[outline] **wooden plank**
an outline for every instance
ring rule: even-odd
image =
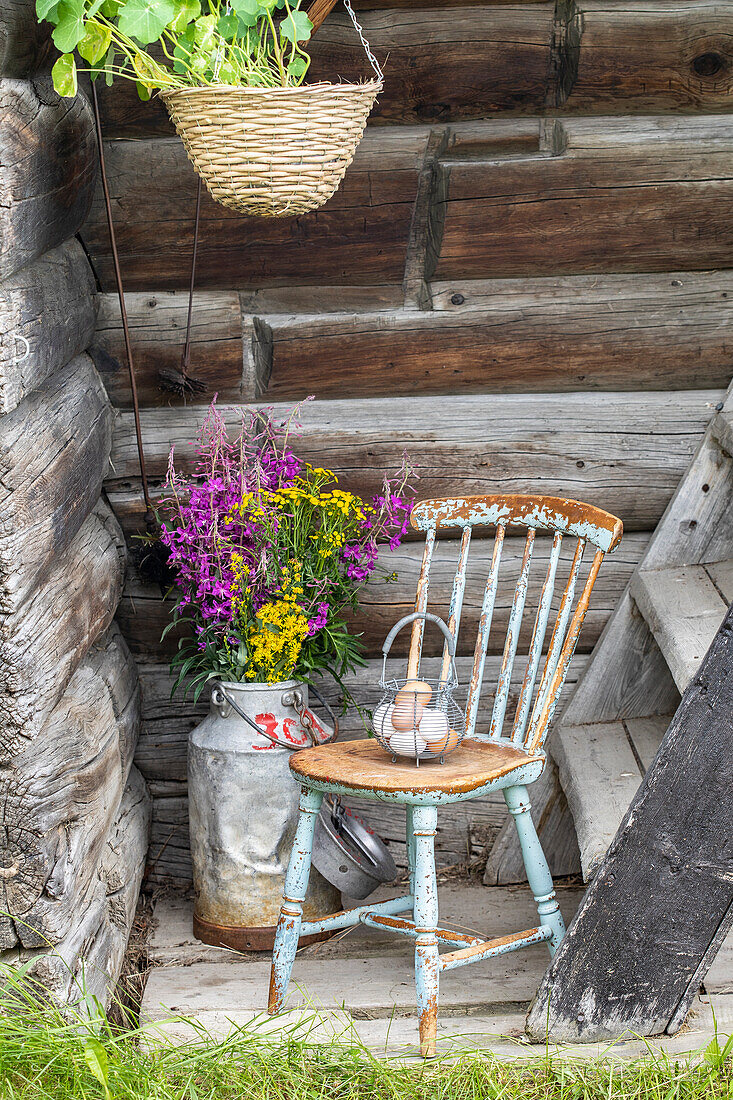
[[[307,460],[336,471],[344,486],[368,496],[380,491],[383,470],[397,472],[406,449],[419,476],[417,490],[421,498],[456,493],[517,492],[553,492],[596,504],[622,517],[627,530],[647,530],[655,524],[686,467],[720,396],[720,391],[683,391],[667,393],[544,394],[535,396],[491,395],[445,398],[433,397],[314,402],[302,410],[303,430],[297,441],[298,453]],[[150,478],[163,478],[171,445],[177,446],[182,464],[188,460],[186,444],[194,439],[203,414],[201,408],[142,410],[142,428]],[[138,470],[131,413],[122,413],[117,416],[109,491],[134,489]],[[232,428],[241,421],[239,408],[221,410]],[[287,407],[273,405],[273,416],[284,415]]]
[[[397,127],[367,132],[341,187],[324,208],[298,219],[247,218],[216,203],[204,192],[201,209],[201,234],[197,265],[197,286],[201,289],[226,289],[309,283],[339,283],[366,284],[401,282],[415,190],[428,133],[428,127]],[[197,179],[178,138],[165,140],[107,142],[106,153],[110,190],[115,211],[118,248],[127,291],[181,289],[188,287]],[[102,196],[98,189],[81,237],[89,253],[103,291],[115,290]]]
[[[140,716],[137,669],[118,631],[111,632],[103,645],[90,653],[75,671],[66,690],[37,737],[26,742],[0,780],[6,864],[0,887],[0,947],[47,947],[65,940],[79,918],[80,905],[96,875],[108,832],[117,813],[129,770]]]
[[[497,392],[669,389],[728,385],[730,373],[730,318],[733,305],[733,275],[730,271],[662,275],[614,275],[478,281],[462,280],[431,285],[432,310],[380,310],[355,315],[353,311],[320,315],[265,318],[267,335],[260,358],[266,362],[261,392],[276,401],[301,398],[306,378],[308,390],[320,398],[340,397],[346,390],[359,397]]]
[[[197,400],[203,400],[202,393],[217,393],[220,400],[247,400],[255,397],[253,339],[251,324],[244,326],[237,292],[202,292],[195,293],[191,334],[191,357],[187,375],[196,380],[197,390],[192,391],[182,384],[180,372],[187,320],[188,294],[165,291],[150,293],[126,293],[126,307],[132,344],[138,396],[142,405],[168,405],[189,402],[193,393]],[[101,294],[99,298],[99,310],[93,354],[110,397],[116,407],[131,408],[130,388],[117,294]]]
[[[24,742],[35,737],[49,716],[93,641],[109,626],[119,599],[124,571],[124,543],[119,527],[107,506],[100,501],[66,549],[57,558],[46,574],[44,583],[34,590],[23,603],[9,614],[0,615],[0,684],[2,720],[0,727],[0,760],[4,766],[16,757]]]
[[[729,559],[722,561],[705,563],[704,567],[706,572],[715,585],[724,601],[728,604],[733,603],[733,560]]]
[[[655,757],[670,721],[670,716],[650,716],[625,719],[623,723],[630,743],[634,751],[643,774],[649,769]]]
[[[695,675],[712,641],[727,610],[727,605],[702,566],[689,565],[653,570],[641,568],[632,579],[630,588],[631,594],[650,628],[669,666],[679,690],[683,691]]]
[[[460,127],[456,127],[456,145],[442,163],[433,215],[435,237],[442,242],[430,277],[444,281],[470,278],[601,272],[697,270],[729,266],[733,247],[733,232],[727,213],[733,194],[733,120],[728,116],[702,118],[574,119],[553,120],[542,153],[515,159],[462,160]]]
[[[36,15],[35,3],[31,0],[3,0],[0,16],[0,77],[23,78],[38,70],[49,58],[51,51],[51,24],[40,24]]]
[[[81,93],[73,99],[61,99],[52,89],[49,76],[34,83],[8,79],[0,80],[0,110],[4,123],[0,136],[0,278],[7,279],[25,265],[66,240],[79,230],[89,210],[94,184],[97,154],[90,105]]]
[[[612,1040],[628,1030],[646,1035],[678,1029],[733,918],[733,888],[729,863],[730,829],[733,818],[733,757],[729,749],[733,732],[733,613],[730,609],[697,675],[688,687],[656,757],[540,987],[528,1017],[528,1032],[535,1040],[546,1035],[564,1041]]]
[[[97,502],[109,459],[112,430],[112,417],[104,388],[88,356],[82,355],[50,377],[45,386],[25,399],[20,407],[0,422],[0,614],[9,615],[27,600],[66,549]]]
[[[0,415],[11,412],[25,396],[42,386],[50,376],[87,348],[92,339],[95,321],[94,296],[96,289],[92,271],[80,245],[76,240],[70,240],[45,255],[0,285],[0,347],[4,348],[0,367]]]
[[[575,825],[584,879],[589,880],[606,852],[641,782],[642,775],[622,722],[576,726],[560,723],[553,738],[553,756],[558,766],[559,776]],[[582,758],[582,768],[577,767]]]
[[[104,1006],[108,1005],[121,969],[140,890],[150,818],[150,800],[139,775],[134,768],[130,774],[117,817],[110,828],[98,867],[98,874],[82,900],[77,917],[68,935],[52,952],[34,950],[7,953],[8,961],[23,962],[31,956],[36,957],[30,972],[57,1003],[78,1006],[81,1014],[95,996]]]
[[[360,611],[347,616],[351,631],[360,635],[369,656],[378,656],[387,633],[397,619],[413,610],[423,548],[419,542],[410,542],[392,553],[387,547],[381,552],[378,570],[362,592]],[[117,618],[135,654],[171,656],[176,650],[180,633],[170,632],[163,643],[159,642],[176,599],[163,600],[158,585],[143,582],[130,566]],[[598,580],[579,643],[579,651],[589,652],[593,647],[645,549],[649,537],[645,533],[631,534],[626,537],[616,553],[610,557]],[[458,653],[471,655],[475,644],[489,564],[486,558],[486,542],[477,541],[469,559]],[[505,539],[489,652],[498,653],[502,651],[524,547],[524,538]],[[458,555],[459,541],[449,540],[438,542],[431,567],[429,610],[446,618]],[[551,545],[549,538],[537,538],[529,582],[527,609],[520,634],[520,647],[528,648],[539,593],[545,578]],[[557,590],[561,591],[569,571],[573,547],[563,551],[558,571]],[[442,652],[442,636],[435,630],[426,635],[425,651],[429,656]],[[410,637],[396,639],[394,655],[406,655]],[[384,577],[394,572],[397,576],[387,584]]]

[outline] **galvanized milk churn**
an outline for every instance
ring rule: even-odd
[[[290,751],[331,740],[335,731],[323,726],[309,708],[308,685],[293,680],[274,684],[218,683],[212,688],[210,713],[190,734],[188,756],[189,813],[195,897],[194,933],[201,941],[242,951],[271,949],[283,891],[285,874],[297,822],[300,790],[289,769]],[[312,920],[341,909],[339,892],[313,867],[304,908],[305,919]]]

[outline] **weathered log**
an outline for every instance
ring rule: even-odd
[[[110,825],[117,813],[131,763],[140,721],[139,686],[136,666],[116,627],[93,649],[77,669],[37,738],[25,744],[10,766],[2,770],[2,825],[5,842],[5,868],[0,884],[0,947],[43,947],[63,941],[79,918],[80,904],[97,872],[97,866]]]
[[[552,492],[597,504],[622,517],[627,530],[649,530],[657,522],[723,394],[718,390],[641,393],[502,395],[445,398],[431,397],[314,402],[304,409],[297,449],[304,459],[336,471],[344,486],[368,496],[380,490],[382,471],[397,472],[406,449],[421,479],[415,483],[419,497],[492,492]],[[182,466],[193,457],[193,448],[182,446],[194,439],[203,414],[201,408],[142,410],[143,434],[150,478],[163,478],[171,445],[176,445]],[[131,413],[119,413],[116,423],[109,488],[113,505],[123,519],[130,506],[139,507],[136,482],[138,472]],[[240,423],[240,408],[221,410],[234,431]],[[273,405],[273,416],[285,415],[290,406]]]
[[[259,394],[279,401],[303,397],[304,385],[319,398],[445,394],[606,389],[628,390],[726,386],[730,376],[730,317],[733,306],[733,275],[729,271],[638,276],[616,275],[442,283],[432,285],[432,310],[401,310],[262,318],[255,327],[258,337]]]
[[[11,412],[23,398],[43,385],[50,376],[87,348],[93,336],[95,321],[94,295],[96,290],[93,274],[80,244],[74,239],[53,250],[0,285],[0,415]]]
[[[413,610],[422,554],[422,544],[413,541],[391,553],[387,547],[381,552],[379,570],[362,592],[359,612],[347,615],[351,631],[360,636],[369,656],[378,656],[386,634],[397,619]],[[130,568],[118,613],[118,621],[134,653],[173,655],[181,633],[171,632],[160,642],[176,598],[162,599],[159,587],[142,582]],[[607,559],[596,585],[579,643],[580,651],[589,651],[594,646],[647,545],[647,533],[628,534],[617,551]],[[490,644],[492,654],[502,651],[524,547],[524,538],[510,538],[505,541]],[[488,570],[485,546],[478,541],[469,559],[458,652],[465,655],[473,652]],[[458,555],[459,543],[451,539],[437,544],[431,568],[430,610],[446,618]],[[529,608],[535,608],[545,576],[551,540],[538,538],[534,554],[525,613],[520,636],[520,647],[527,646],[534,623]],[[428,631],[425,640],[425,654],[441,653],[443,641],[438,632]],[[572,553],[563,551],[557,582],[558,590],[566,578]],[[406,655],[409,639],[399,637],[395,643],[394,654]],[[394,570],[395,580],[385,580]]]
[[[340,189],[323,209],[301,219],[251,219],[217,204],[204,192],[201,209],[201,230],[197,266],[197,286],[204,289],[316,282],[374,283],[401,282],[416,181],[427,136],[427,128],[393,129],[367,133]],[[118,247],[127,291],[188,288],[197,179],[178,139],[106,143],[106,151],[110,188],[115,209]],[[103,204],[98,190],[89,217],[81,233],[104,291],[115,290]]]
[[[367,6],[385,10],[363,11],[361,18],[370,44],[385,69],[386,83],[372,117],[397,122],[444,121],[484,117],[494,113],[537,114],[546,109],[585,114],[651,113],[692,110],[713,112],[730,108],[733,97],[732,13],[724,0],[696,0],[696,4],[643,2],[620,5],[604,0],[546,3],[459,5],[422,2],[418,8],[401,2]],[[347,15],[332,11],[308,47],[312,57],[309,79],[357,78],[372,75]],[[113,136],[142,137],[173,132],[162,103],[139,104],[134,87],[115,87],[102,95],[106,134]]]
[[[675,1032],[682,1024],[693,999],[733,919],[733,886],[730,870],[733,812],[733,611],[731,607],[699,671],[685,693],[654,760],[588,890],[572,926],[544,978],[527,1020],[530,1035],[561,1041],[606,1041],[631,1031],[647,1035]]]
[[[9,614],[0,615],[0,765],[10,763],[21,750],[24,742],[35,737],[60,699],[73,674],[93,642],[110,624],[121,593],[125,553],[122,533],[109,508],[100,501],[64,552],[60,554],[47,572],[43,583]]]
[[[51,52],[51,25],[39,23],[36,13],[36,7],[33,0],[3,0],[0,16],[0,77],[20,78],[28,76],[47,62]]]
[[[151,405],[185,403],[203,393],[217,394],[221,400],[249,400],[255,396],[253,336],[250,323],[243,324],[238,295],[234,292],[196,292],[192,317],[190,364],[186,373],[194,381],[195,389],[181,377],[181,361],[185,338],[189,294],[169,292],[126,294],[126,305],[133,349],[138,397],[141,403]],[[118,299],[116,293],[99,297],[99,313],[93,354],[112,401],[119,407],[131,407],[131,398]]]
[[[15,411],[0,421],[0,615],[10,616],[27,600],[70,543],[97,502],[109,459],[112,430],[112,415],[103,386],[89,358],[85,354],[72,361],[64,370],[56,372],[42,389],[29,396]]]
[[[58,1003],[78,1006],[82,1012],[88,1011],[95,996],[104,1005],[108,1004],[121,968],[141,884],[150,822],[150,800],[144,782],[134,767],[130,773],[116,819],[111,826],[97,866],[97,872],[80,904],[76,920],[64,940],[48,952],[10,950],[0,956],[5,962],[23,962],[30,956],[37,956],[31,972]]]
[[[22,267],[69,238],[79,230],[88,212],[94,188],[97,154],[90,105],[81,93],[73,99],[60,98],[53,90],[49,78],[45,77],[33,83],[8,79],[0,81],[0,113],[3,123],[0,133],[0,279],[7,279]]]
[[[592,272],[701,270],[730,264],[733,234],[728,212],[733,192],[733,121],[728,115],[700,118],[656,118],[637,120],[568,118],[549,122],[539,154],[502,162],[489,156],[468,160],[462,142],[472,127],[455,128],[456,140],[440,167],[433,210],[434,255],[428,259],[427,277],[445,281],[470,278]]]

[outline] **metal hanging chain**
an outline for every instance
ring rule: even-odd
[[[94,116],[99,153],[101,179],[115,275],[115,279],[120,308],[133,408],[137,447],[143,495],[146,508],[145,523],[150,530],[154,525],[154,516],[153,507],[149,492],[143,445],[137,389],[133,361],[131,343],[120,267],[107,178],[103,140],[96,84],[93,80],[91,84]]]
[[[384,79],[384,75],[378,61],[372,52],[369,44],[364,34],[362,27],[357,18],[351,4],[350,0],[343,0],[346,9],[356,30],[368,60],[379,82],[383,83]]]

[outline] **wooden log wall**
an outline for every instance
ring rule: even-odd
[[[175,443],[181,461],[214,392],[234,425],[244,403],[287,406],[314,394],[304,413],[303,454],[335,470],[348,487],[370,493],[408,450],[419,475],[417,494],[532,490],[574,496],[620,514],[628,532],[619,552],[605,563],[580,645],[579,667],[614,607],[730,379],[733,240],[729,211],[733,188],[733,11],[721,0],[663,3],[651,0],[527,0],[513,4],[456,0],[364,0],[356,5],[386,74],[385,90],[341,188],[322,210],[295,219],[249,219],[203,199],[190,370],[205,390],[188,392],[177,377],[186,318],[196,179],[159,101],[140,105],[125,87],[102,94],[109,172],[139,378],[144,442],[154,489],[160,485],[169,448]],[[180,700],[168,704],[164,661],[176,639],[157,641],[168,614],[157,589],[130,563],[119,617],[148,692],[138,761],[155,794],[151,878],[184,886],[190,882],[185,827],[185,737],[201,711]],[[81,236],[101,289],[94,358],[117,412],[107,497],[129,541],[141,527],[140,486],[109,249],[98,190]],[[419,550],[411,543],[383,563],[399,575],[393,585],[371,583],[354,627],[364,633],[371,665],[356,686],[366,697],[383,633],[410,604]],[[362,75],[365,66],[346,16],[336,10],[314,38],[313,77]],[[440,842],[445,863],[490,842],[504,811],[468,806],[446,820]],[[456,544],[446,539],[437,551],[433,609],[443,612]],[[477,542],[460,651],[465,655],[478,610],[483,555]],[[577,854],[563,829],[562,793],[552,802],[558,823],[555,868],[572,869]],[[395,842],[402,826],[371,817]],[[506,594],[499,598],[498,619],[506,620]]]
[[[97,281],[77,235],[89,209],[95,184],[97,151],[90,106],[84,95],[64,101],[53,93],[48,70],[51,57],[46,34],[37,28],[33,0],[9,0],[0,10],[0,807],[0,961],[35,959],[32,970],[58,1000],[77,1002],[94,994],[105,1002],[119,973],[137,901],[148,843],[150,800],[144,780],[132,763],[141,723],[141,693],[136,663],[113,618],[121,596],[127,555],[123,533],[101,490],[112,446],[113,410],[88,349],[95,333]]]

